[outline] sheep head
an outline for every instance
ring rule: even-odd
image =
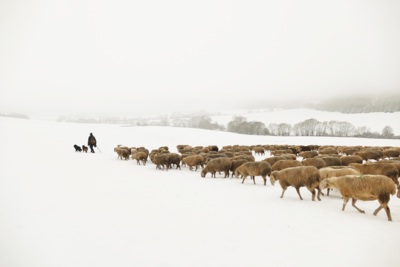
[[[277,180],[279,180],[279,171],[273,171],[270,176],[270,180],[272,185],[274,185]]]

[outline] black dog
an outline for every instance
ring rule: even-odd
[[[82,150],[82,148],[75,144],[74,147],[76,152],[81,152]]]

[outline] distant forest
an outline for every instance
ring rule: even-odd
[[[357,96],[337,98],[329,100],[326,100],[316,104],[306,104],[305,106],[308,108],[325,111],[337,112],[346,113],[360,113],[383,112],[400,112],[400,93],[396,94],[388,95],[384,95],[376,97],[368,96]]]

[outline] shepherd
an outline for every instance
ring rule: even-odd
[[[97,142],[95,137],[94,137],[92,133],[90,133],[90,135],[88,139],[88,145],[90,148],[91,149],[91,153],[95,153],[94,149],[92,148],[97,146]]]

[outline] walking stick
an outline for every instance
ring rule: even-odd
[[[101,154],[101,151],[97,145],[96,147],[99,151]]]

